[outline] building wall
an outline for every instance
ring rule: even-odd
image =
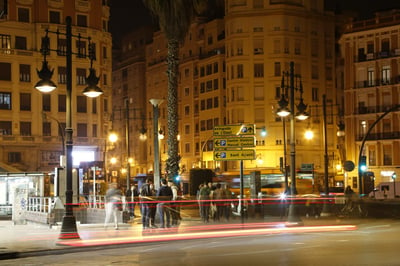
[[[396,106],[399,101],[399,80],[400,48],[399,44],[400,36],[400,13],[395,12],[378,13],[374,19],[355,22],[348,24],[340,41],[344,62],[345,98],[346,146],[348,159],[358,164],[359,154],[362,140],[373,123],[387,111]],[[391,181],[391,176],[400,162],[398,154],[399,142],[399,113],[396,109],[383,117],[371,131],[364,146],[363,153],[367,158],[368,171],[375,172],[375,183]],[[350,182],[358,176],[358,166],[349,174],[348,181]]]
[[[1,48],[1,63],[11,64],[11,79],[3,78],[0,82],[0,93],[11,93],[11,102],[12,106],[10,110],[3,109],[0,113],[0,121],[12,122],[12,132],[5,133],[1,136],[0,157],[1,161],[16,167],[22,171],[52,171],[59,163],[59,156],[62,152],[62,143],[57,124],[65,125],[65,112],[59,112],[58,95],[65,95],[65,84],[59,83],[59,67],[65,67],[66,63],[64,56],[57,56],[57,52],[52,52],[47,57],[50,68],[55,70],[52,79],[57,84],[58,88],[50,94],[50,109],[43,109],[43,95],[33,87],[39,79],[34,70],[41,69],[43,57],[39,51],[41,46],[41,38],[45,36],[45,30],[65,32],[65,16],[72,16],[73,35],[89,36],[96,45],[96,59],[93,63],[93,67],[100,78],[99,86],[104,92],[103,97],[96,99],[86,99],[86,112],[77,113],[77,96],[81,96],[85,85],[77,85],[76,68],[85,69],[87,77],[90,64],[88,59],[77,58],[73,56],[73,67],[72,116],[74,135],[74,150],[86,150],[97,151],[95,160],[101,158],[100,147],[102,147],[104,127],[108,126],[106,120],[111,105],[111,36],[107,28],[109,17],[109,7],[103,4],[102,0],[82,1],[8,1],[8,13],[0,19],[1,26],[0,33],[3,39],[9,40]],[[43,135],[44,111],[48,117],[51,124],[51,133],[47,136]],[[55,33],[49,33],[51,49],[57,49],[57,37]],[[22,121],[30,124],[30,131],[22,132],[21,125]],[[21,93],[27,94],[30,100],[20,103]],[[77,26],[78,22],[78,14],[80,19],[86,18],[86,25]],[[78,123],[82,127],[87,127],[86,131],[78,135]],[[25,70],[21,70],[20,64],[30,66]],[[76,46],[76,38],[73,38],[73,51]],[[66,39],[61,33],[60,38]],[[97,131],[93,131],[97,125]],[[20,41],[25,38],[26,42]]]

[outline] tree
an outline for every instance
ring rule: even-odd
[[[178,132],[178,95],[177,91],[178,87],[179,53],[179,44],[183,42],[188,32],[190,25],[197,15],[206,10],[207,6],[207,0],[143,0],[144,4],[158,20],[160,28],[167,38],[168,47],[167,64],[168,90],[167,97],[167,123],[168,135],[167,139],[168,151],[168,158],[166,162],[166,171],[169,179],[172,179],[179,174],[179,165],[180,157],[178,153],[178,142],[177,138]]]

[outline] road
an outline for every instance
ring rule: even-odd
[[[0,265],[160,265],[164,266],[191,265],[239,265],[243,266],[264,265],[360,265],[399,265],[399,247],[400,220],[366,220],[362,223],[357,225],[356,230],[327,232],[298,232],[241,236],[205,239],[198,239],[124,245],[117,248],[109,247],[100,247],[95,250],[61,254],[31,257],[2,261]]]

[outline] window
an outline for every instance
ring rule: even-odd
[[[264,100],[264,87],[262,86],[258,86],[254,87],[254,100]]]
[[[274,40],[273,45],[273,53],[275,54],[279,54],[280,52],[280,40]]]
[[[218,97],[214,97],[214,108],[218,108],[219,106],[219,97],[217,96]]]
[[[237,78],[243,78],[244,74],[242,73],[244,72],[243,68],[243,64],[238,64],[237,67]]]
[[[214,90],[218,90],[219,88],[219,80],[218,79],[214,79],[213,82],[213,84]]]
[[[295,40],[295,44],[294,51],[296,55],[300,55],[301,53],[301,44],[300,40]]]
[[[45,136],[51,136],[51,123],[49,122],[43,122],[42,127],[42,135]]]
[[[21,22],[30,22],[30,18],[29,9],[25,8],[18,8],[18,21]]]
[[[244,88],[242,87],[238,87],[237,90],[237,101],[244,101]]]
[[[11,36],[9,35],[0,34],[0,48],[5,49],[11,49]]]
[[[56,24],[60,24],[61,20],[60,12],[54,11],[49,11],[49,22],[52,23]]]
[[[86,83],[86,69],[78,68],[77,67],[76,72],[77,85],[85,85]]]
[[[185,89],[184,87],[184,95],[186,96],[190,96],[190,88],[186,87]]]
[[[382,51],[381,55],[385,55],[388,56],[389,54],[390,48],[390,44],[389,39],[383,39],[381,42],[382,49],[380,50]]]
[[[185,125],[185,132],[186,136],[188,134],[190,134],[190,125]]]
[[[208,75],[212,74],[212,65],[210,64],[209,63],[206,67],[206,75]]]
[[[383,165],[392,165],[392,146],[390,145],[383,145]]]
[[[42,110],[45,111],[51,111],[51,95],[49,94],[42,94]]]
[[[95,114],[97,113],[97,99],[96,98],[92,98],[92,113]]]
[[[10,121],[0,121],[0,135],[12,135],[12,122]]]
[[[8,155],[8,162],[11,163],[20,163],[21,161],[21,152],[9,152]]]
[[[262,63],[258,63],[254,64],[254,77],[264,77],[264,64]]]
[[[255,122],[261,123],[259,122],[264,122],[264,108],[255,108],[254,112],[255,116],[255,118],[254,116]]]
[[[214,73],[218,73],[218,67],[219,69],[218,64],[218,62],[215,62],[213,66],[213,71]]]
[[[332,69],[331,67],[326,67],[326,80],[332,80],[333,78],[332,77],[332,72],[333,74]]]
[[[207,104],[207,109],[212,109],[213,104],[211,103],[213,102],[212,98],[209,98],[206,100]]]
[[[67,79],[66,74],[66,67],[58,67],[58,83],[61,84],[66,84]]]
[[[201,100],[200,106],[200,110],[205,110],[205,100]]]
[[[86,113],[87,111],[87,97],[85,96],[77,96],[77,112],[80,113]]]
[[[263,40],[254,40],[254,54],[257,55],[265,53],[263,51]]]
[[[103,104],[104,112],[108,112],[108,99],[104,99]]]
[[[289,39],[285,39],[284,42],[284,52],[285,54],[289,54]]]
[[[0,92],[0,109],[3,110],[11,110],[11,93],[5,92]]]
[[[382,85],[390,84],[390,80],[391,76],[390,66],[386,65],[388,66],[383,66],[382,69]]]
[[[58,38],[57,43],[57,55],[64,56],[66,55],[66,49],[67,51],[66,44],[66,39],[64,39]]]
[[[97,137],[98,136],[97,131],[98,131],[97,126],[97,124],[93,124],[92,127],[92,137]]]
[[[281,66],[280,62],[275,62],[274,65],[274,76],[281,76]]]
[[[15,49],[23,50],[27,50],[27,41],[26,37],[18,36],[16,36],[15,39]]]
[[[87,124],[82,123],[78,123],[77,126],[77,137],[87,137]]]
[[[66,95],[58,95],[58,112],[66,112]]]
[[[77,26],[83,27],[87,27],[87,16],[85,15],[77,15]]]
[[[371,54],[374,53],[374,43],[372,42],[368,42],[367,45],[367,54]]]
[[[367,70],[367,86],[375,86],[375,77],[374,68],[369,67]]]
[[[0,62],[0,80],[7,81],[11,81],[11,63],[8,63]]]
[[[206,90],[207,92],[212,91],[213,87],[212,89],[213,82],[210,80],[206,82]]]
[[[190,114],[190,106],[185,106],[184,108],[184,112],[185,116],[189,116]]]
[[[31,122],[20,122],[20,135],[23,136],[31,136]]]
[[[19,65],[20,77],[20,81],[23,82],[30,82],[31,80],[31,74],[30,65],[22,64]]]
[[[20,111],[31,111],[31,94],[29,93],[20,93]]]
[[[204,93],[205,91],[205,84],[203,81],[200,85],[200,93]]]
[[[207,130],[212,130],[213,128],[213,119],[209,119],[206,121],[207,125]]]
[[[79,58],[85,58],[86,56],[86,42],[81,40],[77,40],[76,42],[77,56]]]
[[[190,153],[190,143],[185,143],[185,153]]]
[[[312,88],[312,101],[319,101],[319,95],[318,88]]]

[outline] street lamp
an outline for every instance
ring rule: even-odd
[[[67,155],[66,160],[66,189],[65,193],[66,199],[66,203],[65,212],[62,221],[61,233],[58,239],[75,239],[80,237],[77,231],[76,220],[74,215],[72,206],[73,202],[72,177],[73,159],[72,161],[73,140],[72,117],[72,53],[72,37],[82,38],[80,35],[76,36],[72,34],[72,22],[71,17],[67,16],[66,19],[66,32],[64,33],[48,31],[48,28],[42,42],[41,52],[44,58],[43,60],[42,69],[38,71],[38,75],[41,80],[35,85],[35,88],[42,92],[52,92],[56,87],[55,83],[51,81],[51,78],[54,70],[50,71],[45,57],[50,54],[51,49],[50,48],[48,33],[53,33],[57,34],[57,38],[60,34],[66,36],[66,49],[65,53],[66,59],[66,126],[65,130],[66,142],[66,151]],[[96,97],[103,93],[101,89],[96,85],[99,79],[95,76],[95,72],[92,66],[92,62],[95,58],[93,46],[90,42],[90,38],[85,38],[89,40],[89,54],[88,56],[91,61],[90,73],[86,80],[88,87],[84,89],[84,94],[89,97]],[[78,57],[87,57],[87,55],[82,55],[79,49]],[[54,50],[61,54],[65,51]]]
[[[153,108],[153,132],[154,154],[154,164],[153,168],[154,184],[156,190],[158,190],[160,185],[160,163],[159,142],[159,133],[158,129],[159,109],[159,105],[163,103],[164,99],[150,99],[150,103],[152,104]]]
[[[104,172],[107,180],[107,160],[108,145],[106,144],[111,143],[111,145],[114,145],[118,139],[118,135],[114,132],[111,132],[105,140],[104,149],[103,159],[104,165]],[[110,178],[108,182],[111,182],[111,178]]]
[[[295,130],[295,118],[300,120],[304,120],[308,118],[308,114],[306,112],[307,105],[304,104],[302,96],[303,92],[302,83],[299,75],[295,76],[294,71],[294,63],[293,60],[290,64],[289,72],[283,72],[282,79],[281,87],[283,92],[280,101],[277,103],[281,106],[278,110],[277,114],[282,117],[290,116],[290,174],[291,180],[290,193],[292,196],[297,194],[296,185],[296,167]],[[288,219],[290,222],[298,223],[302,221],[296,214],[295,206],[293,200],[292,201],[289,207]],[[295,116],[295,102],[294,104],[295,96],[295,90],[300,92],[300,102],[297,106],[298,111]],[[297,87],[297,79],[299,79],[299,87]],[[289,103],[290,109],[287,108],[288,103]],[[289,96],[286,95],[289,90]],[[296,79],[296,87],[295,84],[295,77]],[[287,101],[287,97],[289,101]]]

